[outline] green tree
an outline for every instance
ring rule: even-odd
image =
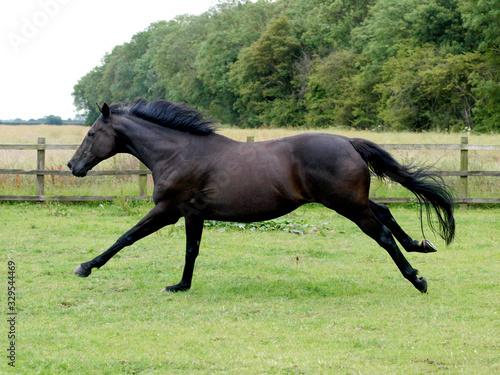
[[[197,17],[191,16],[181,16],[167,23],[167,27],[163,34],[162,39],[158,45],[153,61],[153,66],[158,75],[159,82],[165,91],[165,99],[176,101],[189,103],[203,106],[209,99],[201,81],[198,77],[195,65],[196,58],[199,52],[201,44],[205,39],[207,35],[206,25],[209,20],[208,15],[205,14]]]
[[[60,116],[50,115],[44,117],[44,122],[49,125],[63,125],[63,121],[61,117]]]
[[[465,25],[477,35],[479,36],[479,46],[482,51],[493,50],[500,54],[500,0],[458,0],[459,8],[461,12]]]
[[[486,1],[474,0],[459,0],[459,5],[465,25],[478,37],[478,48],[482,55],[482,63],[470,78],[473,84],[473,92],[476,98],[476,105],[473,111],[476,122],[475,130],[484,131],[500,131],[500,0],[490,0]]]
[[[412,130],[449,129],[459,130],[473,127],[472,112],[475,102],[470,77],[478,65],[480,55],[472,53],[456,55],[450,54],[444,55],[430,46],[401,49],[395,57],[390,58],[383,68],[383,76],[384,82],[376,86],[376,91],[381,94],[379,118],[391,128]]]
[[[409,44],[419,46],[430,44],[444,48],[451,52],[457,53],[468,51],[472,48],[473,36],[464,28],[462,18],[457,6],[457,0],[402,0],[398,1],[388,0],[378,0],[370,10],[369,15],[360,27],[353,30],[353,43],[359,52],[377,63],[384,63],[389,58],[396,55],[401,46]]]
[[[360,25],[367,16],[369,7],[375,3],[375,0],[286,0],[283,12],[289,17],[294,28],[299,29],[299,39],[303,48],[308,55],[317,55],[321,57],[325,57],[337,49],[347,49],[351,48],[351,34],[352,30]]]
[[[475,105],[472,111],[474,116],[475,124],[474,129],[481,132],[495,131],[500,132],[500,63],[497,54],[491,53],[482,55],[482,61],[472,73],[470,79],[472,86],[472,92],[476,100]]]
[[[308,89],[306,95],[308,111],[306,115],[306,120],[308,124],[314,127],[335,126],[350,126],[353,122],[353,112],[352,103],[347,99],[355,88],[353,77],[359,73],[359,56],[350,51],[344,50],[339,50],[332,53],[328,56],[314,61],[312,71],[309,78]]]
[[[294,65],[299,55],[299,43],[294,35],[287,17],[283,15],[273,21],[257,40],[250,46],[241,50],[237,61],[232,65],[230,75],[230,83],[238,98],[235,104],[236,110],[241,114],[251,115],[245,121],[247,126],[270,125],[284,125],[290,121],[295,122],[293,115],[297,113],[298,107],[294,96],[295,90],[293,79],[295,70]]]
[[[111,95],[108,88],[102,85],[102,82],[104,66],[98,66],[79,80],[77,84],[74,86],[74,90],[72,94],[74,98],[74,103],[77,110],[82,111],[84,116],[86,117],[85,124],[88,125],[92,125],[97,118],[99,117],[100,113],[95,103],[102,103],[109,100]]]
[[[418,5],[407,17],[410,27],[410,37],[417,41],[420,46],[427,44],[431,44],[452,53],[460,53],[470,51],[474,48],[475,39],[473,34],[464,26],[462,16],[458,8],[458,4],[456,0],[432,0],[430,1],[425,1]]]
[[[209,100],[204,109],[216,118],[227,123],[237,123],[238,115],[233,106],[237,99],[229,83],[229,75],[231,64],[237,61],[240,50],[249,46],[258,39],[267,26],[274,14],[274,3],[262,2],[253,3],[249,1],[241,2],[237,1],[219,2],[213,10],[207,28],[208,37],[201,45],[196,59],[195,66],[198,76],[209,96]]]
[[[146,96],[149,86],[154,85],[156,76],[151,74],[151,70],[149,66],[151,57],[148,53],[150,40],[157,27],[161,27],[161,24],[152,24],[149,28],[134,35],[130,42],[117,46],[113,49],[112,53],[106,56],[103,72],[103,80],[101,85],[108,87],[111,97],[107,101],[114,102],[124,102],[129,101],[139,96]]]

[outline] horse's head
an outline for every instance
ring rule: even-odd
[[[112,125],[112,118],[109,106],[105,103],[102,107],[98,105],[101,115],[90,128],[86,136],[72,158],[67,164],[73,174],[78,177],[82,177],[86,176],[87,172],[100,162],[116,154],[116,140],[117,134]]]

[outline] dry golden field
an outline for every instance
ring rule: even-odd
[[[295,129],[288,128],[266,129],[250,129],[222,128],[219,132],[224,135],[236,140],[245,141],[247,136],[254,136],[256,141],[266,140],[300,133],[310,131],[316,131],[339,134],[352,137],[366,138],[378,143],[446,143],[451,144],[460,142],[460,137],[467,134],[453,133],[448,133],[426,132],[419,133],[403,132],[381,132],[350,130],[338,128],[315,129],[313,130],[303,128]],[[19,125],[18,126],[0,125],[0,143],[35,143],[38,137],[45,137],[48,143],[80,143],[89,127],[72,125],[64,126],[40,125],[28,126]],[[483,134],[479,135],[469,134],[469,144],[500,144],[500,134]]]

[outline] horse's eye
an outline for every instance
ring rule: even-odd
[[[88,134],[89,137],[92,137],[96,134],[93,132],[89,131]]]

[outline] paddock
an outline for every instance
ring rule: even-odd
[[[422,268],[429,282],[428,294],[417,293],[400,275],[387,254],[346,219],[318,205],[306,205],[278,222],[251,226],[208,223],[196,269],[197,276],[192,291],[173,294],[159,293],[165,284],[176,281],[183,265],[184,228],[182,222],[144,239],[119,253],[115,260],[85,279],[73,277],[74,264],[97,253],[150,209],[150,202],[37,203],[3,202],[0,206],[0,240],[4,249],[4,268],[7,272],[7,259],[15,260],[18,316],[16,374],[50,373],[101,374],[107,373],[274,374],[364,373],[370,374],[428,373],[487,374],[498,372],[498,345],[495,333],[498,329],[498,243],[500,228],[492,223],[500,222],[500,210],[474,207],[456,212],[457,238],[451,246],[445,247],[442,240],[430,237],[440,249],[436,254],[407,253],[409,261]],[[420,230],[415,207],[391,205],[394,216],[415,236]]]

